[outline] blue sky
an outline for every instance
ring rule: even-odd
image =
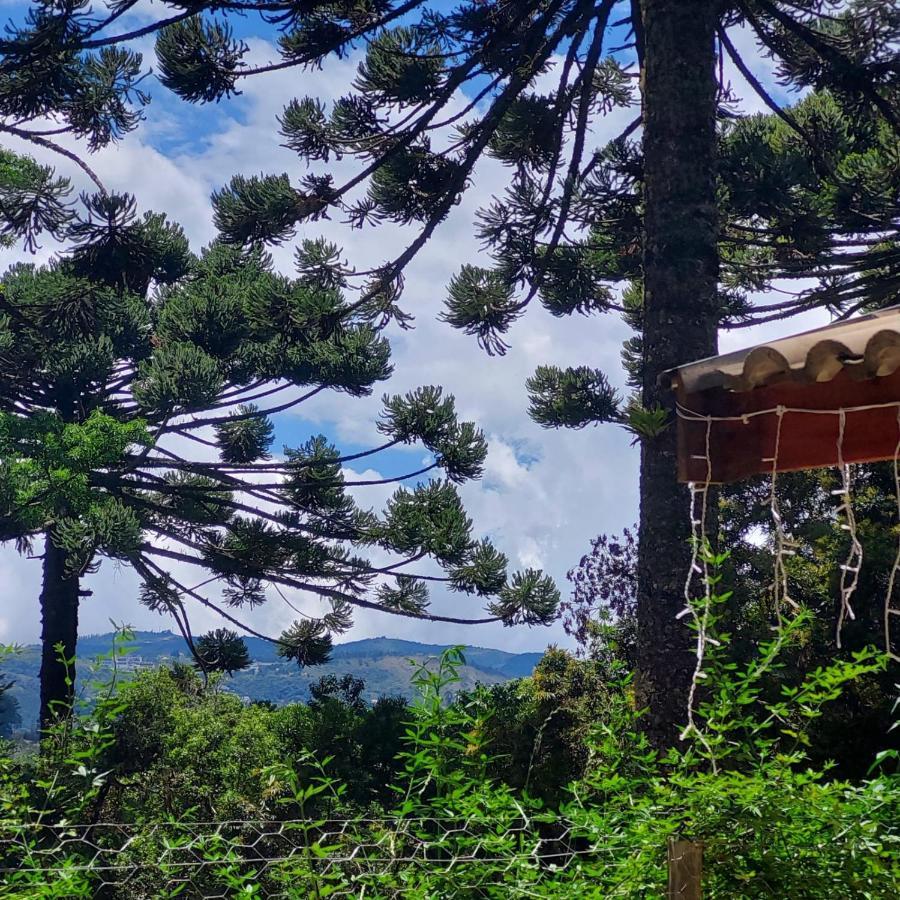
[[[313,433],[324,433],[348,454],[376,445],[381,439],[375,428],[382,392],[398,393],[422,384],[440,384],[456,398],[461,417],[478,422],[489,439],[489,457],[484,479],[461,490],[478,535],[488,535],[509,555],[512,569],[540,565],[557,578],[566,593],[565,572],[580,559],[597,533],[619,531],[636,521],[638,455],[624,432],[612,426],[569,432],[544,431],[528,419],[524,381],[540,363],[597,366],[623,388],[619,352],[629,332],[615,315],[559,320],[534,308],[515,325],[509,337],[512,347],[506,358],[486,357],[473,340],[437,320],[448,279],[462,262],[478,262],[482,255],[471,228],[477,208],[504,187],[508,172],[496,161],[486,160],[478,167],[473,187],[408,270],[404,307],[417,315],[412,333],[389,329],[395,372],[390,382],[376,387],[374,397],[360,400],[334,394],[317,396],[298,412],[277,416],[275,449],[301,443]],[[288,173],[296,183],[306,171],[299,160],[278,144],[276,116],[291,98],[308,94],[329,100],[341,95],[352,80],[359,57],[327,63],[322,70],[277,72],[247,82],[237,100],[202,108],[182,104],[155,83],[145,125],[118,145],[95,154],[91,164],[111,188],[134,192],[142,209],[161,210],[183,225],[196,250],[214,236],[208,195],[236,173]],[[543,629],[484,627],[476,629],[413,622],[372,612],[360,612],[348,640],[382,634],[441,643],[458,641],[513,650],[540,650],[551,641],[568,643],[559,625]],[[170,624],[137,605],[135,576],[107,560],[90,580],[95,595],[82,604],[82,633],[107,630],[110,619],[143,628],[164,628]],[[0,641],[32,641],[38,634],[37,598],[40,563],[0,548]],[[410,232],[395,226],[350,232],[337,220],[306,227],[296,238],[323,235],[343,246],[347,257],[362,268],[393,256],[410,240]],[[422,466],[423,448],[403,448],[360,461],[347,477],[390,477]],[[276,598],[246,617],[254,627],[275,634],[296,615]],[[247,40],[258,63],[275,58],[275,51],[253,18],[235,28]],[[623,110],[596,124],[591,140],[599,146],[634,117],[634,110]],[[433,594],[433,610],[479,614],[477,599]],[[391,488],[361,489],[360,504],[381,507]],[[273,252],[278,265],[289,272],[295,240]],[[193,614],[195,632],[220,624],[200,609]],[[738,343],[750,343],[776,333],[768,330],[738,336]],[[315,598],[298,596],[291,600],[313,612],[320,608]],[[760,77],[773,84],[767,63],[759,58],[755,67]],[[80,172],[53,161],[81,188]],[[754,52],[745,33],[732,36],[745,51]],[[22,255],[19,250],[0,254],[3,267]],[[46,245],[38,255],[44,260],[54,249]],[[160,9],[144,4],[142,15]],[[738,345],[726,336],[724,350]],[[735,77],[737,93],[746,93]]]

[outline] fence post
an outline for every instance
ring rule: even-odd
[[[668,843],[668,885],[667,900],[702,900],[702,844],[670,837]]]

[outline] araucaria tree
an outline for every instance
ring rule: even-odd
[[[21,551],[42,548],[41,721],[44,726],[71,704],[79,606],[86,592],[81,581],[106,557],[129,563],[142,578],[141,602],[174,618],[202,667],[235,669],[242,663],[215,632],[194,646],[188,613],[193,604],[215,610],[242,630],[259,634],[237,617],[278,594],[321,598],[324,609],[308,608],[277,640],[281,654],[304,666],[327,660],[333,635],[349,628],[354,605],[431,621],[537,623],[552,619],[559,596],[551,580],[533,569],[507,577],[507,559],[488,542],[475,540],[455,485],[481,475],[486,441],[472,423],[458,421],[452,399],[433,386],[385,399],[379,447],[347,457],[318,434],[274,458],[272,416],[327,390],[363,397],[390,374],[389,345],[371,324],[372,309],[349,303],[332,265],[333,250],[320,242],[303,243],[297,254],[297,277],[278,275],[264,252],[215,243],[194,257],[180,228],[156,213],[138,216],[128,196],[95,195],[63,227],[71,248],[46,266],[16,265],[2,277],[0,300],[0,541],[15,541]],[[401,477],[361,481],[345,476],[344,463],[420,441],[434,461]],[[429,582],[489,599],[486,615],[446,617],[429,613]],[[414,486],[397,488],[382,515],[359,506],[352,496],[353,487],[411,480]]]
[[[636,399],[623,404],[604,373],[590,367],[539,369],[531,383],[533,417],[548,427],[624,422],[641,437],[641,503],[638,599],[638,685],[651,737],[664,744],[675,736],[692,667],[686,626],[677,620],[688,562],[687,492],[676,483],[671,397],[659,388],[658,374],[679,362],[715,352],[718,330],[825,306],[841,313],[897,295],[897,164],[898,98],[895,6],[876,0],[466,0],[449,3],[432,0],[236,0],[224,3],[169,4],[172,14],[128,30],[129,2],[89,13],[82,7],[41,2],[2,45],[0,130],[47,144],[40,117],[53,112],[60,128],[101,143],[134,126],[126,101],[138,102],[139,61],[123,51],[130,39],[156,32],[159,79],[189,102],[218,101],[238,91],[244,80],[277,69],[308,66],[365,49],[350,92],[328,107],[315,97],[297,97],[280,116],[281,139],[313,168],[304,175],[236,176],[216,197],[217,220],[225,242],[240,246],[281,242],[324,215],[341,215],[356,227],[388,221],[410,226],[409,244],[374,273],[351,279],[361,305],[403,322],[399,301],[404,269],[470,187],[479,161],[487,155],[509,166],[508,188],[482,209],[475,227],[494,260],[489,268],[464,264],[449,286],[446,319],[496,354],[504,352],[507,331],[535,299],[556,316],[621,311],[638,332],[625,351]],[[802,113],[780,108],[732,39],[737,28],[753,35],[762,53],[776,59],[779,78],[792,89],[818,91],[822,106]],[[229,16],[257,11],[277,39],[277,59],[259,67],[248,60],[249,47],[230,32]],[[723,77],[726,60],[779,120],[742,128]],[[768,304],[747,299],[781,277],[814,279],[815,285]],[[357,172],[339,183],[328,169],[333,159],[357,160]],[[629,124],[599,142],[595,134],[611,112]]]

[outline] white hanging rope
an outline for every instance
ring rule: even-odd
[[[677,414],[682,420],[706,423],[706,440],[707,480],[702,489],[705,498],[711,479],[711,462],[708,458],[711,422],[747,422],[752,418],[770,415],[778,416],[773,458],[765,458],[764,462],[771,462],[771,487],[769,505],[775,533],[774,544],[774,571],[773,592],[776,612],[780,623],[783,604],[798,608],[789,593],[785,558],[796,553],[797,543],[786,534],[776,492],[778,460],[783,419],[786,414],[837,415],[839,419],[837,446],[837,467],[841,476],[841,487],[832,493],[842,499],[837,512],[844,515],[845,521],[841,527],[850,534],[850,547],[845,563],[841,566],[840,607],[836,633],[836,644],[840,649],[843,627],[846,621],[856,619],[851,601],[857,589],[863,558],[863,548],[858,536],[857,524],[852,502],[852,470],[843,458],[847,414],[894,408],[897,415],[898,438],[893,457],[895,490],[898,518],[900,522],[900,400],[881,403],[842,407],[838,410],[779,406],[729,416],[715,416],[698,412],[678,403]],[[900,661],[900,655],[894,651],[892,633],[893,617],[900,617],[900,606],[894,606],[894,596],[900,577],[900,531],[897,550],[890,574],[883,607],[883,623],[886,654],[895,661]],[[694,557],[686,586],[687,595],[697,566],[698,560]],[[687,607],[679,615],[687,615],[691,610]],[[692,520],[694,515],[692,494]]]
[[[846,410],[840,408],[837,447],[837,463],[842,479],[842,487],[833,493],[841,496],[842,502],[837,512],[844,514],[845,522],[841,527],[849,533],[850,547],[846,561],[841,567],[840,592],[840,607],[836,631],[836,645],[840,649],[842,645],[842,630],[846,619],[855,620],[855,615],[850,602],[857,588],[863,557],[863,548],[858,538],[856,521],[852,501],[852,475],[850,466],[844,462],[843,449],[846,426]]]
[[[681,741],[694,733],[708,752],[715,772],[716,764],[712,749],[702,732],[697,726],[695,716],[696,695],[700,681],[706,677],[703,668],[707,644],[718,643],[707,635],[711,611],[712,589],[709,570],[709,549],[707,541],[707,524],[708,496],[712,472],[712,460],[710,450],[712,419],[707,416],[703,456],[694,457],[704,461],[706,465],[704,481],[699,485],[693,482],[689,483],[690,497],[691,535],[692,555],[684,589],[685,606],[677,616],[679,619],[689,615],[693,618],[696,631],[696,660],[687,701],[687,723],[680,736]],[[692,589],[696,574],[702,577],[703,598],[699,607],[692,596]]]
[[[893,649],[892,630],[892,616],[900,616],[900,609],[892,606],[895,585],[900,566],[900,531],[898,531],[898,543],[897,550],[890,574],[883,610],[883,619],[885,651],[888,656],[895,661],[900,662],[900,657]],[[898,439],[895,449],[893,461],[893,470],[898,519],[900,523],[900,406],[897,411]]]
[[[708,565],[701,551],[706,534],[707,498],[711,475],[712,462],[710,452],[711,420],[707,420],[706,427],[704,455],[695,457],[702,460],[706,463],[705,480],[699,485],[694,482],[689,483],[690,502],[691,538],[692,555],[684,587],[685,608],[677,615],[679,619],[692,612],[692,585],[696,574],[703,576],[708,592]]]
[[[769,507],[775,534],[774,544],[773,577],[772,591],[774,608],[779,625],[782,621],[782,607],[786,603],[795,609],[799,608],[789,595],[788,576],[785,560],[787,556],[795,555],[795,542],[789,539],[785,531],[778,498],[777,489],[778,463],[780,451],[783,422],[787,409],[780,405],[775,411],[777,422],[773,453],[771,460]]]
[[[706,463],[703,483],[690,482],[691,560],[684,587],[685,606],[676,617],[692,616],[696,633],[696,662],[688,695],[687,723],[680,736],[681,741],[694,734],[706,751],[714,773],[718,770],[714,750],[696,721],[695,708],[699,684],[706,677],[703,669],[707,646],[719,643],[707,633],[712,612],[712,588],[709,569],[710,563],[706,529],[709,491],[712,481],[711,434],[713,422],[748,422],[750,418],[775,414],[777,421],[772,457],[762,460],[771,463],[769,507],[775,533],[773,584],[774,604],[780,627],[784,603],[798,610],[798,604],[790,597],[786,558],[796,553],[797,543],[787,535],[778,499],[777,482],[783,423],[785,414],[838,415],[837,466],[841,476],[841,488],[832,492],[841,498],[838,514],[843,514],[845,520],[841,527],[849,533],[850,546],[845,563],[841,566],[840,591],[840,609],[836,630],[836,645],[841,648],[844,622],[855,618],[851,601],[857,589],[863,558],[863,548],[858,536],[852,497],[852,472],[844,457],[847,413],[892,408],[896,409],[898,437],[893,456],[895,493],[898,517],[900,522],[900,401],[845,407],[835,410],[812,409],[782,406],[731,416],[715,416],[698,413],[677,403],[677,415],[684,420],[705,423],[704,453],[692,456]],[[893,607],[894,590],[900,574],[900,530],[897,549],[889,579],[883,609],[885,650],[890,658],[900,662],[900,657],[893,650],[891,630],[893,616],[900,617],[900,607]],[[702,578],[703,592],[701,601],[693,599],[693,585],[697,576]]]

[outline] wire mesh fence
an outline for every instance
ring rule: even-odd
[[[0,826],[0,896],[27,897],[29,887],[39,883],[53,890],[52,896],[111,898],[201,898],[264,897],[268,898],[531,897],[561,896],[561,891],[580,890],[583,897],[594,870],[622,865],[619,855],[625,848],[613,846],[589,828],[548,815],[537,819],[523,815],[520,823],[499,825],[486,818],[400,818],[309,819],[284,821],[238,820],[214,822],[166,822],[135,825],[116,823]]]

